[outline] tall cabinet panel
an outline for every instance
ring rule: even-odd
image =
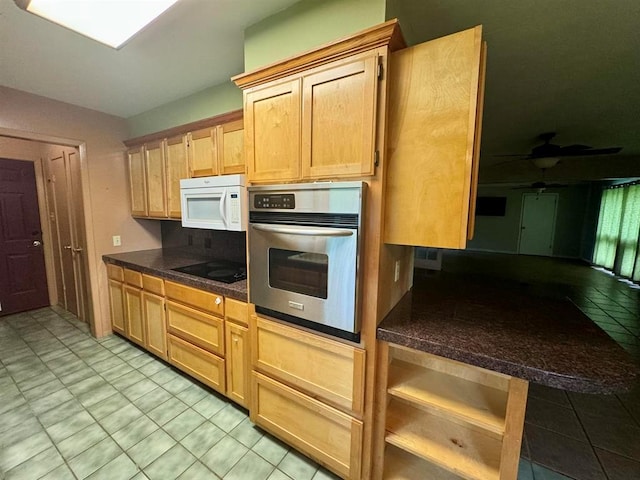
[[[302,162],[302,177],[318,178],[351,175],[373,175],[376,125],[377,83],[377,55],[368,54],[328,64],[326,69],[303,77]]]
[[[165,170],[165,164],[163,142],[159,141],[145,145],[145,163],[147,182],[147,189],[148,215],[154,217],[167,217]]]
[[[180,179],[184,179],[189,178],[188,160],[186,139],[184,135],[180,135],[166,140],[167,193],[168,218],[181,218]]]
[[[385,243],[444,248],[464,248],[473,228],[484,78],[485,57],[481,26],[392,53],[391,58],[390,101],[388,139],[388,164],[384,239]]]
[[[131,214],[134,216],[147,216],[148,212],[147,207],[147,193],[145,169],[145,163],[143,153],[143,147],[137,147],[128,151],[129,174],[130,182]]]
[[[297,180],[300,175],[300,78],[292,81],[269,83],[260,87],[245,91],[245,141],[247,166],[249,178],[253,181],[277,181]]]

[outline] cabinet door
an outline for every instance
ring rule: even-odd
[[[165,303],[164,297],[143,291],[142,297],[143,301],[144,322],[145,334],[145,347],[151,352],[163,359],[167,360],[166,326]]]
[[[108,283],[111,318],[112,330],[126,336],[124,314],[123,287],[123,284],[120,282],[109,278]]]
[[[252,336],[251,355],[253,368],[289,384],[337,407],[358,415],[362,414],[363,408],[365,351],[357,348],[277,322],[270,321],[253,315],[251,319]]]
[[[169,362],[190,375],[223,394],[225,393],[225,361],[221,358],[188,342],[169,334],[168,337],[168,344]]]
[[[125,285],[124,290],[124,305],[126,329],[128,338],[141,346],[145,345],[143,318],[142,290],[138,288],[129,285]]]
[[[368,54],[363,57],[335,62],[328,65],[326,69],[303,77],[302,158],[302,174],[304,178],[312,178],[371,175],[374,173],[377,91],[377,71],[378,59],[377,55]]]
[[[248,328],[226,321],[225,324],[225,349],[227,381],[227,396],[239,404],[248,408],[248,398],[247,400],[248,386],[249,365],[247,348],[248,346]]]
[[[131,214],[134,216],[148,216],[147,203],[147,189],[146,185],[145,164],[143,154],[143,147],[139,147],[128,151],[129,176],[130,184]]]
[[[217,126],[217,142],[219,162],[219,170],[220,174],[245,174],[244,143],[244,120],[238,120]]]
[[[191,177],[197,177],[218,175],[218,164],[216,140],[216,128],[208,128],[202,130],[196,131],[189,134],[188,148],[190,169]]]
[[[272,83],[246,90],[244,95],[245,129],[245,146],[248,180],[253,181],[275,181],[296,180],[300,178],[300,133],[301,129],[300,118],[300,79],[291,81]]]
[[[148,215],[152,217],[167,217],[167,212],[165,170],[165,164],[163,142],[156,142],[145,145],[145,163],[147,183],[147,193]]]
[[[184,134],[176,137],[171,138],[166,141],[167,193],[167,213],[169,218],[181,218],[180,179],[184,179],[189,178],[189,173],[187,149],[187,143]]]
[[[252,384],[250,416],[252,421],[318,461],[346,479],[360,479],[363,426],[362,422],[319,401],[258,373],[252,372]]]
[[[169,300],[166,304],[167,316],[167,327],[169,332],[213,353],[224,355],[224,320],[194,309],[174,302]]]
[[[391,57],[389,88],[387,181],[383,239],[386,243],[444,248],[465,248],[475,201],[475,185],[477,181],[477,160],[479,145],[485,58],[480,26],[396,52]]]

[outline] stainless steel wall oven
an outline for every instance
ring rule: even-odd
[[[325,182],[315,183],[249,187],[249,287],[250,301],[255,304],[258,312],[350,340],[359,341],[360,330],[358,273],[360,252],[362,247],[362,218],[366,188],[364,182]]]

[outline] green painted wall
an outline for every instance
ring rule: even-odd
[[[385,22],[385,0],[304,0],[250,27],[245,30],[245,71],[277,61],[380,23]],[[242,91],[230,81],[222,84],[210,87],[202,91],[160,106],[127,119],[130,138],[141,136],[242,108]]]
[[[243,104],[242,91],[230,81],[206,89],[197,93],[160,106],[127,119],[129,131],[129,138],[141,136],[235,110],[242,109]]]
[[[375,25],[385,21],[385,0],[304,0],[250,27],[245,30],[245,71],[249,71],[305,51]]]

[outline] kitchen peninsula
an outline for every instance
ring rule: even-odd
[[[413,287],[378,326],[377,335],[381,345],[378,354],[378,391],[379,415],[386,419],[378,425],[379,470],[384,469],[384,478],[415,478],[428,473],[434,478],[454,478],[497,479],[516,478],[529,381],[570,391],[600,394],[617,393],[630,389],[640,370],[620,346],[566,298],[555,298],[539,291],[533,292],[518,284],[489,283],[446,272],[416,273]]]

